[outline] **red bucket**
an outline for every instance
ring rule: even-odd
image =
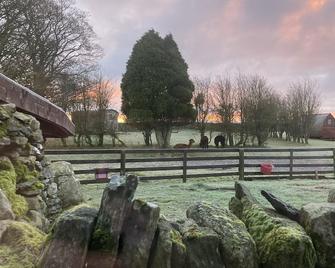
[[[265,175],[271,175],[273,167],[274,166],[270,163],[262,163],[264,164],[260,164],[260,172]]]

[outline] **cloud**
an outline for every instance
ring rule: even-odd
[[[278,1],[256,0],[213,0],[209,1],[193,0],[186,1],[180,0],[78,0],[78,6],[90,13],[90,21],[98,35],[100,39],[100,43],[105,50],[105,56],[101,63],[106,74],[111,78],[120,79],[125,70],[126,64],[134,44],[148,29],[153,28],[163,34],[172,33],[189,67],[190,75],[214,75],[231,71],[239,71],[251,73],[259,73],[267,77],[277,90],[285,90],[289,83],[302,77],[310,77],[318,80],[323,98],[323,110],[335,110],[335,55],[333,51],[335,46],[335,1],[325,0],[284,0]]]

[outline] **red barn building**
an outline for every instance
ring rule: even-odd
[[[318,114],[314,115],[314,122],[311,133],[310,137],[313,138],[335,140],[335,118],[334,113],[326,113],[322,114]]]

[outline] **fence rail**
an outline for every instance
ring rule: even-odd
[[[216,149],[211,148],[207,149],[100,149],[46,150],[45,153],[53,160],[65,160],[75,165],[75,174],[94,174],[96,171],[96,166],[93,168],[82,168],[82,165],[91,165],[95,164],[102,165],[110,172],[124,174],[127,172],[148,172],[171,171],[171,174],[158,174],[149,176],[145,174],[139,176],[141,180],[180,179],[185,183],[188,178],[211,177],[238,176],[239,180],[274,178],[283,177],[312,176],[317,177],[322,174],[328,177],[335,177],[335,148],[230,148]],[[274,164],[274,169],[270,176],[263,175],[259,170],[260,164],[265,162]],[[93,179],[87,180],[81,180],[81,183],[97,183],[106,181]],[[72,159],[78,155],[86,157],[94,155],[94,159]],[[199,170],[206,171],[201,173],[191,173],[188,171],[194,171],[198,172]],[[106,159],[99,159],[98,155],[104,155]],[[180,174],[173,174],[173,171],[180,171]]]

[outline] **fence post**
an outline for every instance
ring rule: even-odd
[[[244,180],[244,149],[239,149],[239,180]]]
[[[334,174],[334,178],[335,176],[335,148],[333,148],[332,152],[333,150],[333,164]]]
[[[289,168],[289,177],[292,178],[293,178],[293,149],[290,149],[290,156],[289,161],[290,159]]]
[[[120,175],[125,175],[126,171],[126,154],[124,150],[121,150],[120,163]]]
[[[187,179],[187,152],[185,149],[183,152],[183,183],[186,183]]]

